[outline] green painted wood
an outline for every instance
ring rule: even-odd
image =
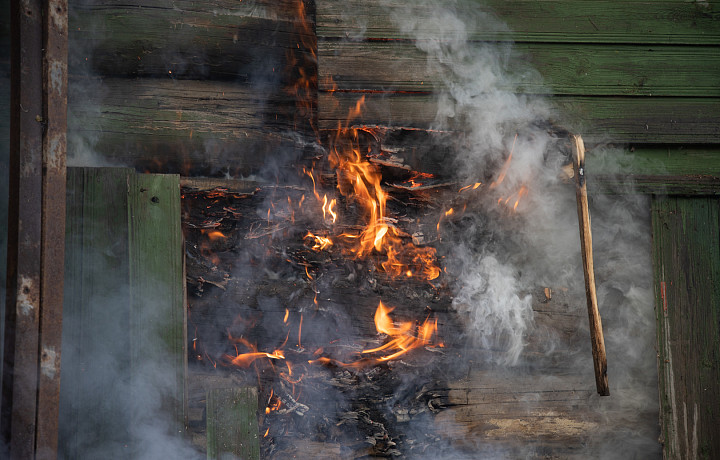
[[[720,49],[713,47],[663,46],[600,44],[517,43],[510,51],[502,45],[487,44],[501,54],[507,52],[508,60],[505,82],[498,82],[498,90],[537,94],[610,96],[617,95],[646,96],[689,96],[720,97]],[[396,91],[433,91],[446,86],[448,81],[456,81],[460,78],[449,73],[436,57],[428,54],[409,42],[349,42],[321,41],[318,45],[320,89]]]
[[[152,428],[157,435],[181,436],[184,430],[185,407],[184,380],[185,347],[182,254],[179,205],[179,180],[178,176],[138,175],[128,168],[69,168],[67,188],[66,266],[60,420],[60,447],[64,458],[136,458],[148,448],[142,432]]]
[[[245,460],[255,460],[260,458],[259,448],[258,407],[258,396],[257,389],[253,387],[243,387],[245,388],[213,389],[207,393],[206,419],[207,423],[207,459],[212,460],[227,458],[237,458]]]
[[[481,21],[482,27],[468,33],[471,40],[498,40],[557,42],[712,44],[720,44],[720,4],[715,1],[696,2],[672,0],[639,1],[589,0],[580,2],[568,0],[460,0],[458,8],[462,13],[463,9],[475,13],[493,12],[501,21]],[[418,35],[399,30],[393,22],[393,15],[430,19],[417,23],[420,34],[436,30],[438,16],[423,5],[410,10],[405,0],[317,0],[317,29],[319,37],[347,38],[352,37],[413,39]]]
[[[179,175],[134,174],[129,176],[129,193],[128,202],[131,329],[131,362],[134,369],[143,369],[149,363],[161,363],[167,367],[162,374],[167,380],[163,387],[163,411],[169,414],[173,423],[169,428],[169,432],[179,436],[183,433],[186,422],[185,370],[186,366],[186,312],[184,298],[183,253],[183,240],[181,227]]]
[[[550,102],[557,108],[557,116],[554,123],[576,133],[581,133],[589,143],[598,142],[660,144],[710,144],[720,142],[720,98],[671,98],[573,97],[553,97]],[[391,94],[325,93],[321,92],[318,97],[319,115],[319,128],[324,129],[335,129],[340,121],[344,123],[351,107],[355,105],[360,97],[366,97],[363,113],[354,123],[361,125],[375,125],[399,127],[428,128],[434,125],[437,111],[434,96],[427,94]]]
[[[720,457],[720,439],[717,435],[717,429],[720,424],[720,310],[720,197],[656,197],[652,204],[652,221],[658,344],[662,436],[665,458],[690,459],[712,459]]]
[[[295,101],[285,98],[269,99],[252,88],[233,82],[188,80],[107,78],[102,80],[74,79],[71,83],[68,112],[68,151],[72,162],[83,165],[83,156],[89,150],[111,163],[129,164],[140,170],[208,174],[221,165],[248,174],[259,169],[264,162],[264,154],[275,149],[295,149],[295,142],[284,132],[292,128]]]
[[[297,39],[293,17],[289,10],[289,2],[211,0],[206,2],[157,0],[152,2],[107,0],[93,1],[70,2],[70,68],[72,73],[85,72],[108,75],[156,76],[179,76],[189,78],[223,78],[235,80],[259,74],[270,80],[275,71],[280,72],[288,51],[295,47]],[[258,59],[263,59],[264,66],[258,65]]]
[[[117,458],[130,458],[121,446],[131,444],[129,428],[131,420],[128,413],[130,363],[128,351],[130,344],[128,332],[130,325],[129,299],[128,230],[127,210],[128,202],[127,178],[131,171],[123,168],[107,168],[91,169],[67,168],[66,250],[63,327],[59,437],[59,450],[64,458],[94,458],[97,452],[103,452]]]

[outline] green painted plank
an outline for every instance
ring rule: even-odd
[[[505,81],[498,81],[498,89],[533,94],[581,95],[684,96],[720,97],[720,49],[713,47],[683,46],[657,46],[593,44],[518,43],[511,50],[500,44],[485,44],[492,50],[507,58],[507,67],[504,71]],[[400,91],[433,91],[461,78],[449,72],[436,56],[422,51],[411,42],[351,42],[319,41],[318,46],[319,74],[320,89]]]
[[[245,387],[243,388],[219,389],[212,389],[207,394],[206,419],[207,425],[207,459],[214,460],[228,458],[236,458],[246,460],[260,459],[259,447],[258,408],[258,395],[256,387]]]
[[[131,336],[130,357],[133,369],[144,373],[149,362],[155,365],[162,363],[161,375],[166,379],[161,388],[163,412],[170,415],[172,424],[169,428],[169,434],[181,436],[186,426],[186,391],[185,387],[186,355],[186,314],[184,298],[183,255],[183,240],[181,227],[179,175],[133,174],[128,179],[129,194],[128,199],[130,288]],[[142,379],[142,386],[154,385],[155,381],[147,382],[145,376],[135,376]]]
[[[59,439],[59,448],[63,458],[96,458],[96,452],[103,452],[116,458],[129,458],[123,447],[131,442],[129,431],[130,419],[126,404],[130,398],[128,381],[130,365],[128,352],[130,340],[127,332],[130,326],[129,299],[128,231],[127,210],[128,191],[127,178],[131,171],[123,168],[68,168],[67,179],[66,253],[65,274]]]
[[[67,190],[66,266],[60,420],[60,447],[64,458],[135,458],[149,447],[138,427],[166,430],[170,436],[179,436],[184,430],[185,399],[184,392],[185,357],[182,249],[180,228],[179,181],[177,176],[137,175],[128,168],[69,168]]]
[[[555,124],[580,134],[590,143],[596,142],[666,144],[707,144],[720,143],[720,98],[672,98],[574,97],[553,97],[548,101],[556,107]],[[351,107],[355,105],[360,97],[366,97],[362,114],[354,123],[360,125],[377,125],[399,127],[425,128],[434,127],[437,109],[435,96],[427,94],[364,94],[337,92],[333,93],[321,92],[318,97],[319,115],[319,128],[332,130],[345,121]]]
[[[665,458],[712,459],[720,457],[720,439],[717,435],[717,428],[720,423],[720,310],[720,197],[658,198],[653,199],[652,210],[653,247],[658,335],[658,362],[659,366],[662,432]]]
[[[470,40],[512,40],[516,41],[630,43],[720,44],[720,4],[716,1],[697,2],[673,0],[638,1],[588,0],[580,2],[571,0],[460,0],[456,9],[458,17],[465,18],[484,13],[494,13],[501,21],[480,20],[481,27],[466,31]],[[408,2],[403,0],[317,0],[317,29],[319,37],[393,39],[409,39],[437,33],[439,14],[424,4],[408,9]],[[419,34],[400,30],[393,22],[393,16],[414,18]]]

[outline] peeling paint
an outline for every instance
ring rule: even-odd
[[[58,365],[58,356],[56,351],[54,347],[43,347],[41,358],[41,370],[42,374],[50,379],[54,379],[57,373]]]
[[[32,278],[21,276],[20,284],[17,297],[17,315],[27,316],[31,315],[36,309],[37,300],[34,295],[33,282]]]

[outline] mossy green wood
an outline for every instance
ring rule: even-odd
[[[468,34],[470,40],[498,40],[562,42],[711,44],[720,44],[720,6],[716,1],[697,2],[673,0],[636,1],[590,0],[580,2],[571,0],[459,0],[459,9],[485,13],[494,13],[501,21],[486,21],[481,28]],[[322,0],[317,2],[317,36],[342,38],[361,36],[369,38],[414,38],[414,34],[399,29],[393,22],[393,15],[407,11],[408,2],[404,0]],[[424,28],[431,29],[437,25],[432,21],[419,21],[420,34]],[[422,7],[416,10],[416,17],[423,17]]]
[[[498,82],[498,90],[535,94],[603,96],[720,96],[720,50],[716,47],[655,45],[534,43],[518,43],[507,49],[501,44],[493,43],[485,45],[507,58],[507,66],[504,70],[506,80]],[[318,52],[321,72],[331,78],[320,78],[320,90],[419,91],[431,91],[440,89],[457,79],[436,57],[421,50],[413,42],[361,42],[329,41],[320,43]]]
[[[178,176],[138,175],[128,168],[69,168],[67,188],[66,265],[60,419],[60,448],[64,458],[138,458],[138,428],[141,424],[160,423],[173,434],[181,435],[184,425],[184,366],[185,358],[182,259]],[[151,192],[150,205],[142,198]]]
[[[720,459],[720,438],[717,434],[720,423],[720,319],[720,197],[655,197],[652,204],[653,257],[654,262],[658,335],[658,357],[660,384],[661,421],[665,458],[692,459]]]
[[[67,168],[67,200],[64,301],[59,438],[59,450],[64,458],[86,459],[93,458],[96,453],[103,452],[116,458],[130,458],[123,446],[131,444],[130,421],[126,408],[128,397],[130,361],[128,351],[130,344],[128,332],[130,325],[129,297],[128,228],[127,212],[128,202],[128,176],[135,173],[126,168]]]
[[[186,425],[185,373],[186,369],[186,332],[183,265],[183,240],[181,227],[179,175],[133,174],[128,177],[129,196],[128,200],[130,283],[131,333],[130,354],[133,371],[137,370],[138,387],[156,386],[154,379],[148,382],[146,376],[139,373],[158,371],[164,381],[160,389],[162,396],[160,410],[169,417],[169,433],[181,437]]]
[[[257,389],[253,387],[245,387],[243,388],[213,389],[208,392],[207,397],[206,415],[207,419],[207,459],[212,460],[226,458],[230,455],[234,458],[249,460],[259,459],[259,431],[257,419],[258,403],[258,396]]]

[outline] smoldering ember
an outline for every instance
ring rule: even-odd
[[[2,458],[271,459],[717,458],[720,451],[716,428],[720,414],[720,136],[720,11],[714,2],[544,2],[480,0],[244,0],[117,2],[113,0],[37,1],[3,3],[0,28],[2,99],[9,101],[10,123],[0,130],[3,216],[3,302],[0,422]]]

